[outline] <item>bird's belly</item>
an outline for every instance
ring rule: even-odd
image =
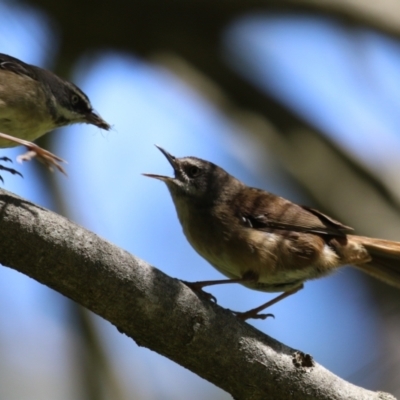
[[[7,75],[0,80],[0,132],[9,135],[26,140],[31,141],[36,139],[54,128],[54,123],[48,113],[46,107],[39,106],[47,103],[42,91],[38,89],[35,81],[21,78],[20,84],[25,88],[24,97],[18,96],[12,96],[9,94],[19,90],[18,82],[18,77],[14,73],[10,74],[10,79],[7,79]],[[0,138],[0,147],[10,147],[17,145],[14,143]]]
[[[13,115],[7,114],[2,111],[0,105],[0,132],[19,138],[30,141],[32,141],[36,139],[52,129],[52,125],[47,122],[41,122],[36,119],[32,123],[32,118],[28,115],[21,114],[19,118],[17,118]],[[0,139],[0,147],[10,147],[17,146],[17,144],[13,142],[4,139]]]
[[[206,235],[199,238],[199,230],[195,233],[185,232],[188,239],[197,252],[221,273],[230,278],[241,278],[247,276],[255,278],[242,284],[252,289],[269,292],[276,292],[285,291],[297,286],[306,280],[320,277],[332,273],[332,266],[337,265],[337,256],[331,248],[321,242],[321,246],[308,252],[307,257],[302,254],[298,256],[292,251],[295,243],[292,239],[285,239],[280,234],[248,230],[249,235]]]

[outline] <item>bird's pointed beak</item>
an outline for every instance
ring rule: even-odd
[[[175,172],[176,170],[176,157],[172,156],[171,154],[161,147],[157,145],[155,145],[163,154],[171,165],[173,168]],[[142,175],[152,178],[158,179],[164,181],[164,182],[169,181],[174,179],[175,178],[161,175],[144,173]]]
[[[175,171],[176,167],[176,157],[175,157],[168,152],[164,149],[161,147],[157,145],[155,145],[164,155],[167,159],[168,161],[174,169]]]
[[[105,130],[109,130],[111,128],[109,124],[101,118],[98,114],[93,111],[90,112],[90,113],[86,115],[85,120],[85,122],[96,126],[100,128]]]

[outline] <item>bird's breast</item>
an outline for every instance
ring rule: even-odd
[[[38,82],[25,76],[21,76],[9,71],[3,71],[0,75],[0,132],[31,141],[51,130],[55,127],[47,108],[47,101],[46,97]],[[0,140],[0,147],[11,147],[17,144],[4,140]]]

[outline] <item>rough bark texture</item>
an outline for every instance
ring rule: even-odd
[[[178,280],[169,277],[150,265],[62,217],[5,191],[0,190],[0,238],[2,245],[0,262],[25,274],[63,294],[111,322],[122,332],[131,337],[138,345],[147,347],[171,359],[227,391],[236,399],[394,399],[391,395],[367,391],[346,382],[313,362],[310,357],[292,349],[263,334],[249,325],[239,321],[228,311],[198,296]]]

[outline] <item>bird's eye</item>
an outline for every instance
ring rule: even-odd
[[[201,171],[199,167],[195,166],[190,166],[187,172],[188,177],[193,178],[197,177],[200,173]]]
[[[74,93],[71,97],[71,101],[72,105],[76,105],[79,101],[79,96],[75,94]]]

